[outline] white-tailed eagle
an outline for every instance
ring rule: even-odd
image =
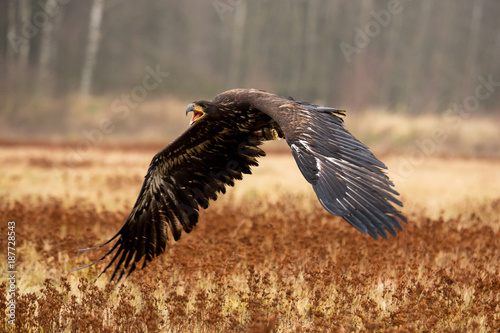
[[[312,186],[322,206],[330,213],[342,217],[358,230],[377,239],[379,235],[387,239],[387,231],[396,237],[396,228],[402,230],[400,222],[407,220],[393,205],[402,206],[392,183],[383,171],[387,167],[371,153],[368,148],[351,135],[343,126],[344,111],[303,102],[254,89],[235,89],[221,93],[210,101],[198,101],[188,105],[186,113],[193,112],[190,126],[183,134],[153,157],[137,200],[130,214],[117,234],[99,247],[106,245],[116,240],[111,249],[101,258],[87,267],[111,255],[111,260],[102,273],[114,265],[114,271],[111,280],[133,272],[140,263],[144,266],[155,257],[164,253],[169,231],[175,240],[179,239],[183,230],[189,233],[198,222],[200,208],[207,209],[210,200],[216,200],[219,193],[225,193],[226,186],[232,186],[246,174],[251,174],[251,167],[258,165],[257,158],[266,155],[259,147],[264,141],[278,137],[286,139],[297,164],[304,177]]]

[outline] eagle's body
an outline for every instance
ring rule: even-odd
[[[198,101],[189,105],[186,113],[193,111],[191,126],[178,138],[153,157],[137,201],[125,223],[117,234],[100,247],[117,238],[116,243],[100,260],[113,253],[113,258],[104,271],[116,262],[112,280],[118,272],[120,279],[127,270],[129,275],[136,267],[136,263],[143,260],[143,267],[154,257],[165,251],[168,228],[176,241],[180,238],[182,230],[189,233],[197,222],[200,208],[207,208],[210,200],[216,200],[219,193],[225,193],[225,185],[234,186],[234,179],[242,179],[243,174],[251,174],[250,167],[258,165],[257,158],[266,154],[259,147],[264,141],[278,137],[285,138],[304,177],[313,187],[323,207],[331,213],[342,217],[360,231],[377,239],[379,234],[386,238],[386,230],[396,236],[396,228],[402,230],[399,220],[407,221],[392,204],[403,205],[394,197],[399,194],[393,189],[393,185],[382,170],[386,168],[366,147],[352,136],[343,126],[343,111],[302,102],[253,89],[234,89],[219,94],[211,101]]]

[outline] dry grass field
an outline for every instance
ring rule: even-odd
[[[398,237],[376,241],[361,234],[340,218],[328,214],[316,200],[313,192],[296,167],[292,157],[279,146],[268,145],[269,154],[253,172],[201,214],[199,224],[191,234],[183,234],[180,241],[169,245],[166,253],[142,271],[137,271],[119,285],[107,284],[108,274],[93,283],[104,263],[76,272],[70,270],[94,261],[103,251],[76,254],[75,250],[99,244],[116,233],[128,214],[135,200],[151,157],[161,146],[142,145],[94,147],[75,158],[75,146],[33,144],[3,144],[0,150],[0,216],[2,235],[0,245],[5,252],[7,247],[7,221],[15,221],[17,257],[16,332],[327,332],[499,332],[500,325],[500,160],[426,156],[417,162],[404,155],[380,155],[404,200],[408,223]],[[7,280],[0,284],[0,303],[6,303]],[[14,331],[3,315],[0,330]],[[0,270],[8,271],[4,254]]]

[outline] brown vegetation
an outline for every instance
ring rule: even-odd
[[[33,159],[26,161],[21,153],[9,152],[0,181],[12,188],[24,181],[6,172],[18,165],[33,183],[33,195],[2,193],[0,200],[0,220],[16,220],[18,288],[16,316],[17,331],[109,332],[166,331],[180,332],[245,331],[313,332],[332,331],[403,331],[484,332],[500,330],[500,197],[468,201],[455,213],[432,217],[419,204],[420,194],[403,193],[409,222],[398,238],[376,241],[362,235],[342,220],[325,212],[310,193],[290,192],[283,188],[278,193],[248,192],[238,196],[233,192],[201,213],[200,222],[191,234],[184,234],[179,242],[170,244],[166,253],[143,270],[134,272],[121,286],[107,284],[107,274],[93,283],[104,264],[76,272],[69,271],[99,257],[101,250],[76,254],[74,250],[98,244],[113,235],[125,220],[141,181],[140,173],[146,170],[122,156],[123,168],[112,168],[119,152],[107,151],[102,155],[89,154],[84,165],[64,172],[68,196],[48,195],[37,186],[47,168],[46,161],[32,148]],[[0,302],[5,303],[6,282],[0,285]],[[54,149],[45,158],[59,158],[58,151]],[[104,193],[87,196],[91,188]],[[2,316],[2,329],[10,328]],[[2,237],[0,246],[6,248],[6,237]],[[254,175],[237,185],[248,184]],[[0,269],[7,271],[3,260]]]

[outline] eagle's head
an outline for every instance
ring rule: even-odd
[[[193,112],[192,119],[191,117],[190,126],[204,117],[208,114],[210,114],[215,111],[215,109],[212,103],[207,101],[197,101],[188,105],[186,109],[186,116],[189,112]]]

